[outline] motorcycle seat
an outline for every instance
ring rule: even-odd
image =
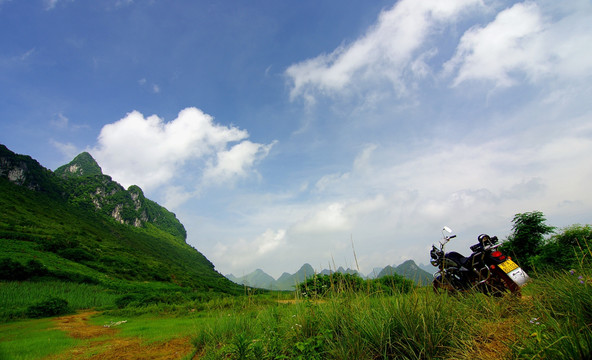
[[[444,256],[448,259],[453,261],[461,266],[466,267],[467,264],[470,260],[470,258],[465,257],[459,253],[455,252],[449,252]]]

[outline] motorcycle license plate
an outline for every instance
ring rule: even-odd
[[[505,273],[509,273],[519,267],[516,263],[509,259],[504,262],[498,265]]]

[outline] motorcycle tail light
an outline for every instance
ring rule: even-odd
[[[495,258],[501,258],[499,257],[503,256],[501,252],[499,251],[495,251],[491,253],[491,256]]]

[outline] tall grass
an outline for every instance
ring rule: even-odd
[[[41,298],[48,296],[64,298],[75,308],[110,308],[101,319],[129,320],[125,334],[155,340],[191,336],[197,354],[204,359],[481,359],[592,359],[592,269],[583,266],[573,271],[533,274],[535,279],[523,289],[523,297],[512,295],[493,297],[478,293],[436,294],[429,288],[417,288],[408,293],[380,294],[373,291],[339,291],[303,300],[272,293],[236,297],[188,298],[182,303],[154,303],[115,309],[114,303],[118,295],[88,284],[46,283],[0,283],[0,308],[4,317]]]
[[[567,273],[542,274],[524,289],[523,296],[508,295],[501,297],[493,297],[478,293],[468,293],[452,295],[433,293],[429,288],[420,288],[410,293],[390,296],[348,292],[311,300],[298,301],[291,304],[278,303],[252,308],[243,301],[232,304],[232,300],[227,300],[226,307],[218,308],[216,315],[206,320],[201,319],[193,340],[197,352],[205,359],[446,359],[588,359],[592,357],[592,271],[582,269],[573,274]]]
[[[533,295],[529,302],[528,312],[530,319],[523,321],[526,325],[523,330],[524,341],[513,348],[518,356],[533,359],[547,359],[551,358],[574,359],[587,359],[592,358],[592,270],[581,267],[578,271],[574,270],[563,273],[547,274],[532,282],[530,291]]]
[[[47,282],[0,282],[0,322],[4,322],[20,318],[24,318],[27,307],[42,300],[49,298],[60,298],[66,300],[71,309],[87,309],[94,308],[99,309],[112,307],[117,296],[116,294],[100,286],[85,284],[56,281],[49,281]]]
[[[257,310],[243,308],[229,309],[201,326],[193,340],[198,352],[206,359],[236,358],[241,359],[257,358],[264,359],[288,358],[293,359],[445,359],[451,354],[460,354],[455,349],[470,347],[474,337],[482,325],[476,318],[483,316],[476,312],[466,313],[473,307],[463,298],[440,295],[420,289],[412,293],[385,297],[369,296],[365,294],[346,294],[323,301],[304,301],[291,304],[276,304]],[[499,311],[493,311],[486,316],[499,316]]]

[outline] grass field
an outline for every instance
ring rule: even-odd
[[[200,358],[207,359],[396,359],[588,359],[592,354],[592,273],[582,270],[577,272],[540,276],[525,288],[522,297],[508,296],[496,298],[474,293],[458,295],[436,294],[427,288],[419,288],[408,294],[384,296],[342,292],[328,297],[296,301],[293,294],[269,294],[219,298],[201,302],[196,300],[178,304],[161,304],[142,309],[134,306],[120,309],[107,307],[111,300],[109,293],[96,300],[102,311],[90,313],[81,325],[97,330],[109,325],[109,332],[85,339],[75,339],[57,325],[59,321],[50,319],[21,321],[0,325],[0,359],[45,359],[61,359],[77,349],[80,358],[91,358],[121,343],[120,349],[128,348],[154,355],[177,348],[178,359]],[[90,288],[80,290],[86,294]]]
[[[98,309],[111,308],[114,306],[114,302],[118,295],[100,286],[56,281],[49,281],[45,282],[0,282],[0,322],[4,322],[14,318],[21,318],[31,304],[47,298],[57,297],[66,300],[73,309],[85,309],[94,308]]]

